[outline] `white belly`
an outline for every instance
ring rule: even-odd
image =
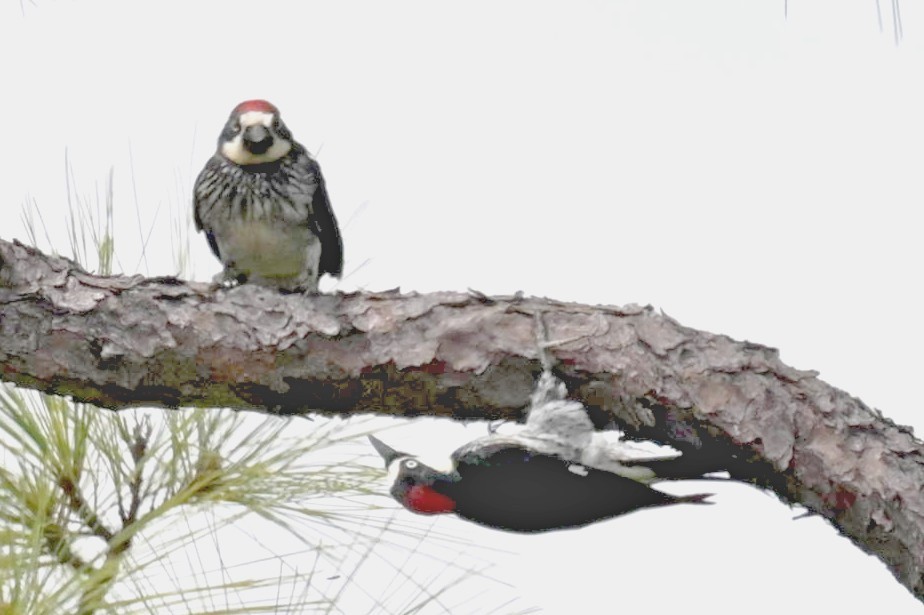
[[[240,222],[226,221],[223,229],[217,229],[215,235],[218,240],[219,250],[226,266],[256,282],[266,282],[285,285],[292,284],[316,283],[321,247],[317,238],[307,227],[292,225],[286,226],[260,221],[249,220]]]

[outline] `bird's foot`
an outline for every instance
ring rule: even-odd
[[[216,291],[220,289],[228,289],[233,288],[242,284],[246,281],[244,277],[225,271],[223,271],[213,276],[210,288],[211,291]]]

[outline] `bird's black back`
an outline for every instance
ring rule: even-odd
[[[456,501],[456,513],[461,517],[489,526],[521,532],[535,532],[580,526],[642,508],[676,503],[682,500],[638,482],[608,472],[580,466],[580,474],[574,471],[578,466],[554,456],[533,452],[514,446],[501,445],[468,452],[457,458],[458,480],[437,487]]]

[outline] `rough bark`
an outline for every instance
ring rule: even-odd
[[[572,396],[589,407],[598,425],[617,424],[629,437],[650,439],[679,448],[692,468],[727,469],[733,478],[771,488],[783,501],[802,505],[826,518],[859,547],[880,558],[919,599],[924,599],[924,446],[906,429],[808,372],[783,365],[774,349],[687,328],[650,308],[577,305],[536,298],[482,296],[474,293],[403,294],[396,292],[301,296],[250,286],[215,290],[208,285],[173,279],[91,275],[66,259],[47,256],[22,244],[0,241],[0,368],[5,381],[113,409],[135,406],[221,406],[283,414],[320,413],[346,415],[375,412],[403,416],[429,415],[468,419],[519,419],[540,368],[533,315],[541,311],[554,344],[550,351]]]

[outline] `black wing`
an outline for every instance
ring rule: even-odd
[[[193,196],[194,200],[193,206],[194,220],[196,230],[200,232],[204,230],[211,250],[216,257],[222,261],[217,242],[211,229],[204,226],[199,209],[203,206],[202,200],[204,197],[200,195],[200,191],[206,183],[215,172],[214,167],[220,163],[213,155],[198,176],[194,186]]]
[[[475,450],[461,450],[456,458],[459,480],[446,484],[442,489],[457,502],[456,512],[463,518],[494,527],[523,532],[535,532],[580,526],[642,508],[691,501],[701,501],[705,496],[674,497],[643,484],[605,471],[578,466],[554,456],[538,453],[507,443],[500,443]]]
[[[332,210],[326,188],[326,184],[318,164],[315,160],[309,157],[310,164],[318,182],[318,186],[314,193],[312,204],[312,221],[313,229],[320,240],[322,248],[319,267],[319,274],[328,273],[333,276],[340,277],[342,273],[343,261],[343,249],[341,236],[336,219]]]

